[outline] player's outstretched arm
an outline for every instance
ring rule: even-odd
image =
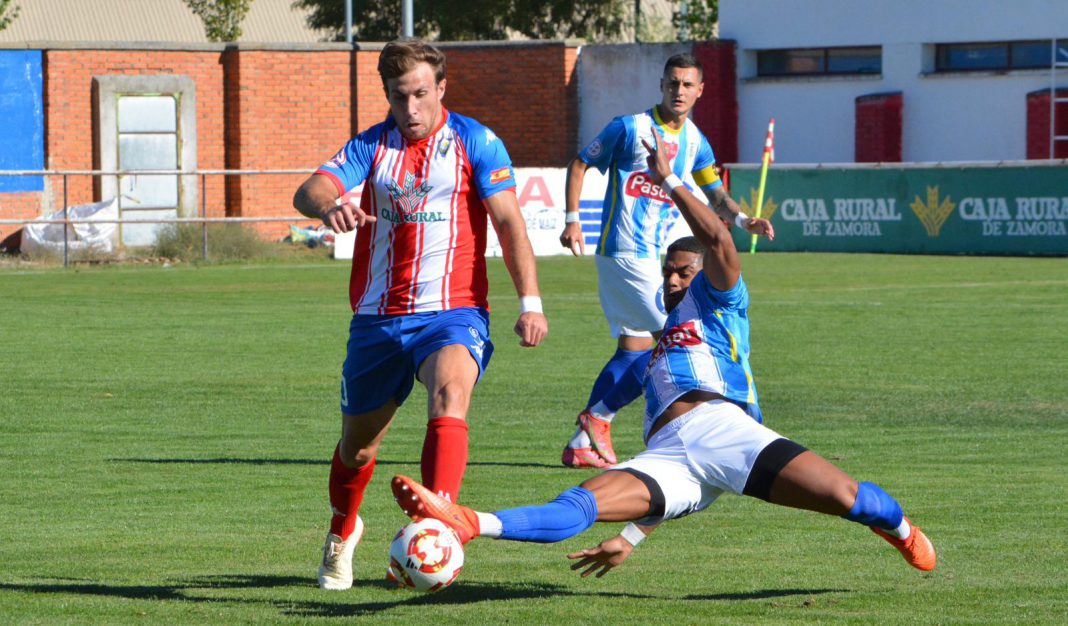
[[[570,566],[573,571],[582,570],[580,574],[584,578],[594,573],[599,579],[624,562],[631,554],[637,542],[654,531],[657,526],[648,526],[633,524],[629,524],[623,533],[602,542],[597,546],[568,554],[568,558],[577,561]],[[641,534],[640,538],[626,537],[627,532],[637,532]]]
[[[733,240],[727,227],[717,215],[706,207],[673,173],[666,151],[660,149],[661,141],[658,132],[653,132],[654,146],[643,140],[643,144],[650,153],[647,160],[652,180],[668,192],[694,234],[705,248],[703,273],[711,285],[717,290],[724,291],[731,289],[737,282],[740,272],[740,263]]]
[[[568,166],[565,187],[565,217],[566,222],[560,240],[562,246],[569,249],[577,257],[585,254],[584,238],[580,222],[578,222],[580,198],[585,174],[589,166],[581,159],[576,156]]]
[[[377,221],[376,217],[367,214],[351,201],[340,203],[336,187],[327,177],[319,174],[313,174],[298,188],[293,200],[294,207],[301,213],[310,218],[319,219],[336,233],[349,232],[369,222]]]
[[[520,337],[520,346],[529,347],[538,346],[548,333],[548,322],[540,307],[540,294],[537,281],[535,258],[526,230],[525,221],[519,208],[514,190],[508,189],[494,194],[484,200],[494,228],[501,244],[504,260],[521,301],[521,312],[513,331]]]

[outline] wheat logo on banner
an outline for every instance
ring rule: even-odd
[[[956,207],[956,203],[952,202],[949,196],[939,201],[939,186],[927,186],[926,191],[926,205],[917,195],[910,207],[920,220],[930,237],[937,237],[945,221]]]

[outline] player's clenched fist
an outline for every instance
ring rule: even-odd
[[[548,324],[547,319],[543,313],[530,311],[521,314],[515,325],[514,331],[520,338],[520,345],[524,347],[534,347],[540,344],[548,334]]]

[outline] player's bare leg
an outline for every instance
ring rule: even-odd
[[[878,486],[871,483],[859,483],[825,459],[810,451],[805,451],[785,465],[772,484],[769,494],[769,501],[776,504],[834,515],[865,524],[899,551],[910,565],[925,572],[935,568],[937,558],[933,545],[923,532],[904,517],[897,502]]]
[[[479,375],[479,367],[466,346],[455,344],[445,346],[428,356],[419,366],[418,377],[426,386],[428,391],[428,417],[427,432],[422,453],[421,468],[423,484],[435,492],[452,501],[456,501],[466,467],[468,456],[468,437],[466,417],[470,404],[472,392]]]
[[[319,567],[318,580],[321,588],[331,590],[343,590],[351,587],[353,578],[352,561],[355,549],[362,536],[364,524],[358,513],[364,493],[373,473],[378,448],[387,431],[397,407],[393,400],[378,409],[357,416],[342,414],[342,434],[332,461],[329,485],[330,502],[333,512],[330,528],[323,549],[323,557]]]

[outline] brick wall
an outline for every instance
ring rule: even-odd
[[[878,162],[902,162],[903,97],[901,92],[868,95],[855,98],[855,162],[861,163]]]
[[[476,119],[492,129],[504,142],[515,165],[520,167],[539,166],[565,166],[572,156],[577,130],[577,104],[573,80],[578,48],[559,42],[534,42],[520,45],[442,45],[447,58],[448,84],[444,101],[447,108]]]
[[[312,169],[332,156],[350,137],[351,124],[349,67],[350,51],[231,50],[224,52],[226,69],[226,169]],[[292,212],[292,195],[306,175],[256,175],[228,176],[226,212],[233,216],[278,216]],[[286,225],[262,224],[260,230],[271,234],[284,233]]]
[[[1027,93],[1027,138],[1026,159],[1050,159],[1050,93],[1048,89]],[[1068,136],[1068,102],[1059,102],[1056,108],[1056,135]],[[1060,141],[1055,144],[1054,158],[1068,158],[1068,141]],[[1057,98],[1068,98],[1068,89],[1057,89]]]
[[[196,82],[198,150],[197,159],[199,168],[221,169],[224,165],[222,75],[218,52],[167,50],[45,50],[44,57],[45,152],[47,169],[91,169],[98,167],[99,159],[93,157],[96,146],[95,113],[91,79],[98,75],[139,75],[172,74],[188,76]],[[98,199],[90,176],[69,176],[68,181],[68,198],[71,205],[91,202]],[[214,180],[207,185],[208,211],[215,215],[222,215],[223,197],[222,181]],[[50,183],[51,195],[44,200],[49,207],[61,208],[63,203],[62,186],[59,177],[54,177]]]
[[[728,40],[695,43],[692,53],[702,64],[704,71],[704,89],[692,112],[692,119],[712,145],[718,163],[729,163],[738,161],[738,136],[739,118],[736,73],[736,42]]]

